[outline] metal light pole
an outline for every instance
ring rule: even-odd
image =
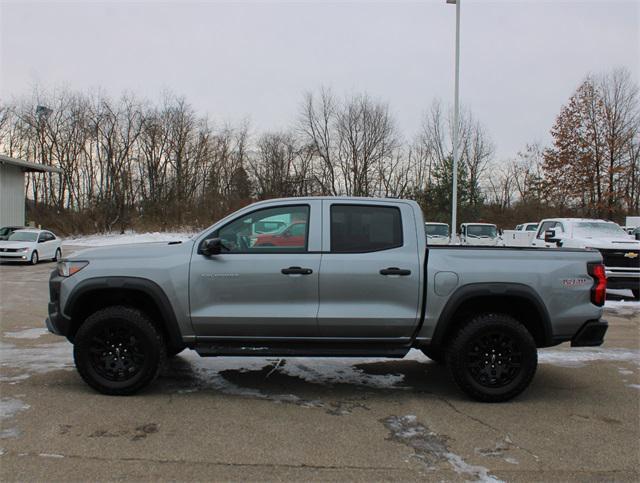
[[[455,65],[455,81],[454,104],[454,118],[453,141],[453,162],[452,185],[452,212],[451,231],[453,235],[457,232],[457,182],[458,172],[459,150],[458,146],[459,144],[459,69],[460,47],[460,8],[461,0],[446,0],[448,4],[456,4],[456,42]]]

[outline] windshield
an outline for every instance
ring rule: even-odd
[[[529,226],[528,224],[525,231],[537,231],[538,228],[538,224],[530,224]]]
[[[441,236],[446,237],[449,235],[448,230],[448,225],[425,224],[425,234],[428,236]]]
[[[23,232],[17,231],[10,235],[8,239],[10,241],[24,241],[33,242],[37,241],[38,233],[34,232]]]
[[[496,226],[492,225],[467,225],[467,236],[484,237],[495,238],[497,235],[497,230]]]
[[[591,222],[577,222],[574,226],[574,235],[583,236],[627,236],[626,232],[618,225],[612,222],[600,222],[595,221]]]

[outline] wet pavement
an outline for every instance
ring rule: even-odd
[[[514,401],[496,406],[467,401],[452,382],[445,368],[412,351],[405,359],[201,358],[187,350],[171,360],[155,385],[140,394],[128,397],[108,397],[96,393],[83,383],[73,366],[71,345],[43,329],[48,294],[47,282],[52,262],[34,266],[0,264],[0,480],[140,480],[153,479],[204,480],[440,480],[469,481],[517,480],[599,480],[638,481],[640,474],[640,307],[616,292],[605,314],[611,326],[604,347],[571,349],[566,345],[541,351],[539,370],[530,388]]]

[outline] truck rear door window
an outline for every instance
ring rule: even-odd
[[[330,212],[331,220],[331,252],[346,253],[379,251],[399,247],[403,245],[401,215],[400,210],[395,207],[360,205],[345,205],[333,204]]]

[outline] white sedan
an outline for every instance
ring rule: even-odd
[[[62,254],[61,243],[63,242],[51,232],[46,230],[30,229],[22,229],[12,233],[6,241],[0,241],[0,260],[7,260],[28,262],[34,265],[40,260],[45,259],[49,259],[56,261],[61,258]]]

